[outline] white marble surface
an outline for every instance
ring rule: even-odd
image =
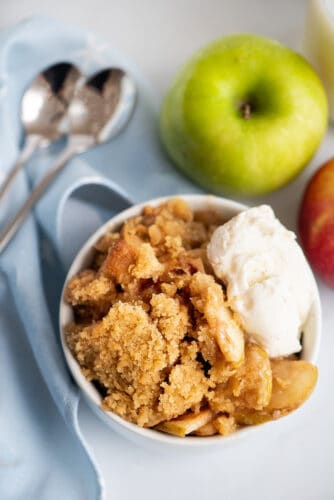
[[[83,403],[79,414],[83,431],[95,453],[105,477],[108,500],[171,500],[269,500],[334,500],[334,476],[332,471],[334,462],[334,398],[333,394],[334,366],[334,292],[320,284],[323,313],[323,337],[319,360],[320,377],[316,392],[309,402],[298,412],[272,426],[265,426],[246,441],[238,443],[234,447],[212,452],[184,456],[180,452],[158,453],[141,449],[114,434],[97,419]],[[76,22],[97,33],[136,61],[161,94],[165,91],[178,65],[188,57],[194,50],[213,38],[227,33],[247,31],[269,35],[293,47],[299,47],[307,2],[299,0],[74,0],[0,0],[0,28],[35,13],[46,13],[67,21]],[[280,217],[289,227],[294,228],[299,201],[306,181],[317,166],[334,153],[334,131],[330,130],[318,153],[306,171],[295,182],[264,200],[271,203]]]

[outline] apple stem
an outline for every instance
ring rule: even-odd
[[[251,107],[250,103],[246,102],[241,107],[241,111],[243,118],[247,120],[250,119],[251,115]]]

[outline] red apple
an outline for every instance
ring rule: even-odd
[[[305,191],[300,209],[299,218],[299,232],[302,245],[307,256],[312,266],[326,282],[330,286],[334,287],[334,158],[332,158],[320,168],[311,179]]]

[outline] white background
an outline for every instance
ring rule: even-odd
[[[269,500],[334,500],[334,494],[334,318],[334,292],[320,285],[324,317],[323,338],[319,360],[320,376],[316,392],[309,402],[295,414],[270,426],[261,428],[261,432],[230,448],[209,453],[203,452],[185,456],[180,453],[158,453],[141,449],[117,436],[104,426],[82,403],[80,413],[82,428],[95,453],[106,480],[108,500],[172,500]],[[78,0],[0,0],[0,29],[33,14],[45,13],[66,21],[74,22],[94,32],[134,60],[162,96],[178,66],[197,48],[216,37],[229,33],[247,31],[268,35],[296,48],[300,45],[307,2],[301,0]],[[334,134],[331,130],[310,167],[290,186],[267,198],[283,221],[290,227],[294,227],[299,201],[306,181],[316,166],[334,153]]]

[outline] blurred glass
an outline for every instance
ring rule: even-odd
[[[334,0],[310,0],[308,7],[306,18],[303,42],[303,51],[305,56],[316,70],[323,82],[328,97],[330,117],[331,121],[334,121]]]

